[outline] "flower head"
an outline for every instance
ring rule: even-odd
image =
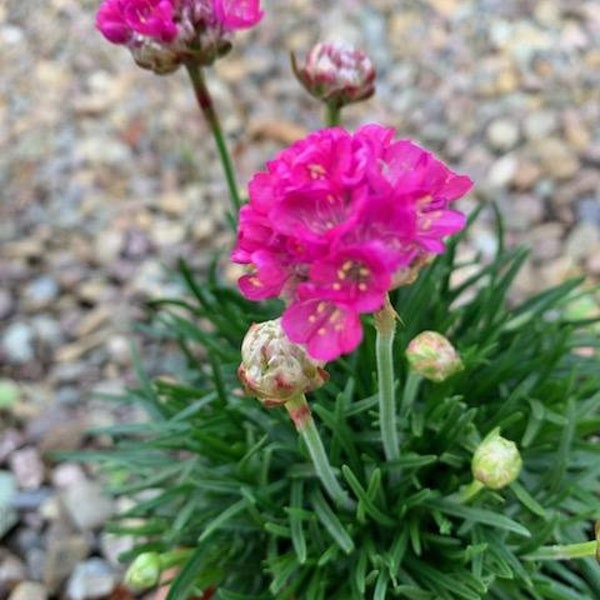
[[[140,66],[162,74],[174,71],[182,62],[191,61],[204,65],[210,64],[230,49],[229,34],[236,30],[252,27],[259,22],[263,14],[260,8],[260,0],[104,0],[97,13],[96,26],[109,42],[128,46]]]
[[[464,369],[461,359],[449,340],[439,333],[431,331],[424,331],[411,340],[406,351],[406,357],[411,367],[423,377],[436,382],[441,382],[456,373]]]
[[[248,272],[238,282],[245,297],[256,300],[281,296],[288,304],[282,318],[283,328],[292,341],[305,345],[310,355],[318,360],[329,361],[355,349],[362,338],[361,314],[376,311],[382,307],[388,290],[407,281],[433,256],[444,251],[443,238],[460,230],[465,224],[464,215],[450,209],[449,204],[467,192],[473,184],[468,177],[457,175],[431,154],[408,140],[394,141],[394,130],[377,125],[366,125],[353,135],[341,128],[324,129],[296,142],[267,164],[266,172],[256,173],[249,185],[250,202],[241,209],[237,244],[232,255],[233,261],[248,265]]]
[[[496,490],[505,487],[517,479],[522,467],[522,460],[518,449],[515,443],[500,436],[499,429],[494,429],[482,442],[475,451],[472,461],[472,469],[474,478],[482,483],[488,488]]]
[[[317,43],[307,55],[304,63],[300,66],[292,54],[292,65],[295,75],[309,93],[319,99],[339,107],[371,97],[374,93],[375,69],[369,57],[362,51],[342,42]]]
[[[323,385],[328,380],[328,374],[323,368],[323,363],[311,359],[302,347],[291,342],[282,330],[280,318],[252,325],[245,336],[241,350],[242,362],[238,370],[238,376],[249,394],[254,395],[266,406],[275,406],[284,404],[297,395],[312,391]]]

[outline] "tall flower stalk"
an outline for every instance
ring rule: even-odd
[[[338,506],[351,510],[355,507],[355,503],[341,486],[331,465],[304,394],[299,394],[287,402],[285,406],[307,448],[317,475],[326,491]]]
[[[397,316],[387,296],[383,309],[375,313],[376,339],[376,358],[379,393],[379,418],[381,435],[385,456],[388,461],[392,461],[398,459],[400,455],[399,448],[399,441],[397,429],[397,412],[395,394],[395,387],[393,353],[393,348]]]
[[[224,172],[228,188],[230,199],[234,213],[236,215],[241,206],[241,202],[233,164],[218,116],[215,110],[214,103],[210,94],[202,68],[195,63],[191,62],[185,65],[191,80],[199,107],[201,110],[211,131]]]

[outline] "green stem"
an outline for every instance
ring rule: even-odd
[[[587,542],[567,545],[558,545],[542,547],[531,553],[524,556],[524,560],[566,560],[598,556],[598,551],[600,547],[600,542],[596,541]]]
[[[341,124],[341,107],[335,103],[331,102],[326,102],[326,111],[325,122],[328,127],[336,126]]]
[[[467,503],[475,496],[485,487],[483,483],[476,479],[472,479],[474,480],[469,484],[461,487],[457,493],[452,495],[451,499],[457,502],[462,503]]]
[[[235,215],[240,210],[241,203],[231,157],[227,147],[218,116],[215,110],[213,101],[207,86],[202,68],[191,62],[185,65],[193,85],[198,104],[207,122],[212,133],[223,168],[229,191],[230,198]]]
[[[376,356],[379,391],[379,417],[382,441],[386,458],[389,462],[396,460],[400,457],[399,446],[399,439],[397,429],[397,418],[394,385],[393,345],[394,339],[396,314],[387,297],[386,304],[375,316],[375,323],[377,331],[376,344]]]
[[[193,551],[192,549],[176,549],[159,555],[160,561],[161,570],[166,570],[174,566],[181,564],[190,557]]]
[[[355,507],[355,503],[341,486],[330,464],[322,441],[317,429],[308,404],[304,395],[300,394],[287,402],[285,406],[289,413],[309,452],[315,470],[324,487],[330,496],[338,505],[350,510]]]

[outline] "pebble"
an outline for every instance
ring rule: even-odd
[[[594,224],[583,222],[574,227],[567,237],[565,244],[565,255],[576,261],[586,258],[591,249],[595,247],[600,241],[600,230]]]
[[[17,364],[24,364],[33,360],[35,355],[33,342],[35,337],[33,329],[29,324],[19,321],[17,321],[8,326],[2,338],[2,345],[7,356],[8,361]]]
[[[547,175],[560,180],[568,179],[576,175],[580,167],[580,163],[576,154],[573,150],[565,141],[558,138],[548,138],[540,140],[536,146],[536,152],[541,165]]]
[[[100,484],[92,481],[77,481],[61,492],[60,496],[69,517],[79,530],[84,531],[95,529],[103,525],[113,512],[113,502],[104,494]]]
[[[104,560],[97,558],[92,558],[78,564],[69,579],[66,593],[68,600],[92,600],[106,597],[112,592],[117,583],[117,575],[112,566]]]
[[[50,590],[58,590],[63,582],[68,578],[80,562],[87,557],[90,547],[88,540],[83,535],[71,533],[62,523],[57,523],[52,528],[47,537],[46,552],[43,573],[43,581]]]
[[[495,189],[507,187],[513,180],[518,170],[518,160],[516,154],[507,154],[496,160],[492,165],[489,171],[486,179],[486,183],[490,188]]]
[[[32,446],[28,446],[20,450],[16,450],[10,455],[9,464],[14,475],[19,488],[25,490],[35,490],[39,488],[44,480],[44,467],[39,454],[36,448]]]
[[[519,126],[514,120],[502,118],[492,121],[486,130],[486,139],[492,148],[500,152],[505,152],[514,148],[517,144],[519,140]]]
[[[531,141],[541,140],[551,135],[558,127],[559,122],[557,116],[554,112],[546,110],[537,110],[527,115],[524,121],[523,127],[526,138]]]
[[[27,575],[26,571],[26,567],[22,560],[16,556],[5,551],[0,550],[0,590],[3,587],[10,587],[19,582],[26,579]]]
[[[38,277],[25,287],[23,294],[24,309],[32,311],[44,308],[51,304],[56,298],[59,292],[59,288],[55,279],[47,275],[43,275]]]
[[[45,586],[37,582],[25,581],[18,584],[16,588],[12,592],[8,598],[8,600],[48,600],[49,596]]]
[[[9,291],[5,289],[0,289],[0,321],[5,319],[9,317],[13,312],[15,307],[15,303],[13,298]]]

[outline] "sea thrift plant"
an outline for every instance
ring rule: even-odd
[[[96,26],[109,42],[128,47],[137,63],[142,67],[163,75],[174,71],[183,63],[194,63],[200,65],[209,65],[217,58],[228,52],[231,47],[230,34],[237,30],[249,28],[257,24],[262,17],[259,0],[104,0],[97,13]]]
[[[125,582],[136,592],[159,584],[167,599],[354,600],[398,598],[432,600],[589,600],[600,597],[600,581],[596,566],[599,474],[597,440],[600,379],[598,336],[590,335],[590,321],[565,310],[578,298],[577,282],[566,282],[515,307],[507,302],[510,285],[526,257],[520,250],[506,250],[500,238],[492,263],[470,265],[476,271],[458,286],[453,276],[462,266],[455,247],[466,234],[466,217],[452,206],[473,187],[470,177],[455,173],[430,152],[383,125],[369,124],[352,131],[339,126],[343,106],[374,94],[374,67],[364,52],[333,43],[317,44],[294,69],[302,84],[326,106],[325,127],[281,150],[248,184],[248,202],[242,206],[234,165],[205,81],[206,67],[229,49],[232,32],[255,25],[263,15],[257,0],[104,0],[98,14],[98,28],[110,42],[128,47],[140,65],[162,74],[185,66],[221,161],[232,205],[229,222],[238,232],[232,259],[247,268],[236,289],[222,274],[219,261],[202,280],[181,259],[178,270],[188,294],[148,303],[153,317],[146,326],[156,337],[180,346],[182,358],[167,376],[151,380],[139,366],[140,387],[123,393],[126,405],[138,402],[148,410],[148,420],[102,429],[116,447],[92,456],[106,465],[113,492],[134,506],[116,517],[111,531],[136,538],[134,547],[121,558],[130,565]],[[463,352],[460,357],[445,335]]]
[[[450,208],[450,204],[471,190],[472,182],[468,177],[456,174],[430,153],[408,140],[395,140],[393,129],[374,124],[361,127],[353,134],[340,127],[321,130],[293,144],[267,165],[267,171],[256,174],[249,184],[250,201],[241,209],[237,244],[232,256],[234,261],[248,265],[250,271],[239,280],[240,291],[248,298],[255,300],[281,296],[288,303],[283,315],[283,327],[291,340],[304,345],[315,359],[329,361],[354,350],[362,339],[361,314],[377,311],[383,307],[387,293],[408,270],[444,250],[444,238],[461,230],[465,223],[465,216]]]

